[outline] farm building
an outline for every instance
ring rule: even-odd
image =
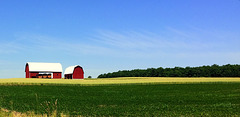
[[[66,79],[84,79],[84,72],[82,67],[78,65],[74,65],[76,66],[71,66],[67,68],[66,69],[64,73],[65,80]]]
[[[47,78],[60,79],[62,76],[62,65],[59,63],[48,63],[32,62],[27,62],[25,68],[26,78]]]

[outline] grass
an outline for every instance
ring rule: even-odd
[[[0,79],[0,84],[4,85],[4,84],[8,85],[15,84],[23,85],[46,84],[68,84],[87,85],[96,85],[115,84],[131,84],[144,83],[142,84],[149,83],[168,83],[166,84],[173,83],[178,83],[176,84],[183,83],[190,83],[209,82],[240,82],[240,78],[180,78],[168,77],[170,78],[162,77],[127,77],[123,78],[115,78],[97,79],[92,79],[76,80],[58,79],[41,79],[23,78],[18,78],[4,79]]]
[[[35,114],[34,112],[30,112],[24,113],[14,111],[10,111],[6,109],[3,109],[3,107],[0,111],[0,117],[59,117],[57,116],[63,117],[67,117],[70,115],[65,115],[61,113],[62,114],[56,115],[57,114],[53,112],[51,115],[45,114]]]
[[[5,85],[0,85],[0,107],[11,111],[13,110],[17,112],[24,113],[31,112],[37,115],[45,114],[50,115],[54,113],[59,116],[61,112],[65,115],[92,116],[240,116],[240,82],[215,82],[190,83],[168,84],[169,83],[151,84],[147,84],[143,85],[139,84],[111,85],[113,84],[87,86],[81,85],[37,85],[13,85],[9,86]],[[110,80],[120,82],[120,79],[107,79],[108,82]],[[75,80],[78,82],[86,80]],[[91,81],[98,81],[96,80],[88,80]]]

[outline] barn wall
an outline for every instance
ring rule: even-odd
[[[25,69],[26,76],[25,74],[26,78],[30,78],[29,75],[29,67],[27,63]]]
[[[38,72],[30,72],[30,78],[36,78],[36,76],[40,73]]]
[[[54,72],[53,75],[52,79],[53,78],[54,79],[58,79],[62,78],[61,74],[63,73],[59,72]]]
[[[82,68],[83,67],[78,66],[76,67],[75,68],[73,72],[73,77],[72,75],[73,79],[84,79],[84,72]]]

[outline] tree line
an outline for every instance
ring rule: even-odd
[[[229,64],[220,66],[215,64],[210,66],[191,67],[187,67],[183,68],[184,67],[165,68],[160,67],[158,68],[139,69],[129,70],[124,70],[116,72],[101,74],[97,77],[100,78],[106,78],[125,77],[240,77],[240,65],[234,64],[236,65],[231,65]]]

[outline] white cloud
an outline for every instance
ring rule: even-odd
[[[106,52],[111,51],[111,50],[102,46],[94,45],[85,41],[78,41],[78,39],[69,39],[59,38],[48,36],[41,35],[35,34],[24,34],[16,37],[18,41],[15,44],[19,43],[18,44],[18,48],[26,49],[24,50],[26,51],[37,52],[41,52],[45,53],[50,52],[61,52],[70,54],[72,53],[77,54],[75,53],[82,54],[87,54],[91,55],[100,54],[104,54],[104,52]],[[7,47],[6,49],[20,52],[19,49],[18,49]]]
[[[23,46],[22,45],[17,43],[13,41],[9,41],[7,42],[1,42],[0,45],[0,54],[4,54],[17,53],[17,52],[22,50],[23,48]]]
[[[239,52],[240,48],[236,45],[239,41],[239,34],[235,33],[231,33],[222,31],[213,31],[205,30],[193,27],[188,30],[182,30],[168,27],[163,31],[156,32],[144,31],[128,31],[118,32],[102,30],[92,34],[92,36],[84,39],[67,39],[54,37],[35,34],[23,34],[17,35],[15,40],[3,43],[0,44],[0,53],[4,54],[11,53],[18,53],[30,51],[33,52],[51,52],[58,51],[72,55],[76,53],[84,55],[102,56],[131,57],[153,57],[170,55],[194,53],[199,53],[199,54],[207,52],[219,52],[223,51],[228,52]]]
[[[146,57],[150,58],[152,57],[173,56],[178,57],[177,55],[181,54],[182,55],[186,55],[190,56],[194,54],[199,55],[205,55],[207,56],[213,53],[220,53],[224,54],[231,53],[238,53],[240,50],[238,43],[240,43],[239,39],[240,35],[237,33],[231,32],[231,33],[224,31],[214,31],[195,28],[191,28],[188,30],[181,30],[168,27],[164,32],[158,32],[140,31],[138,32],[134,31],[116,32],[103,30],[98,32],[91,38],[94,42],[99,44],[101,46],[108,48],[112,50],[120,55],[125,55],[125,57]]]
[[[26,34],[18,35],[15,40],[9,43],[2,46],[0,52],[10,52],[35,51],[43,52],[54,51],[60,51],[64,53],[73,54],[77,53],[87,55],[94,55],[98,56],[100,55],[109,56],[140,57],[144,57],[148,56],[150,57],[163,56],[167,55],[180,53],[184,54],[189,53],[194,53],[217,52],[225,50],[227,51],[239,51],[239,47],[236,47],[237,43],[240,41],[235,38],[239,37],[239,34],[232,33],[220,31],[214,31],[205,30],[193,27],[188,30],[181,30],[169,27],[162,31],[157,32],[143,31],[128,31],[118,32],[102,30],[92,34],[92,36],[85,39],[67,39],[48,36],[33,34]],[[230,41],[225,41],[228,36]],[[220,32],[220,34],[216,33]],[[6,48],[5,50],[2,48]]]

